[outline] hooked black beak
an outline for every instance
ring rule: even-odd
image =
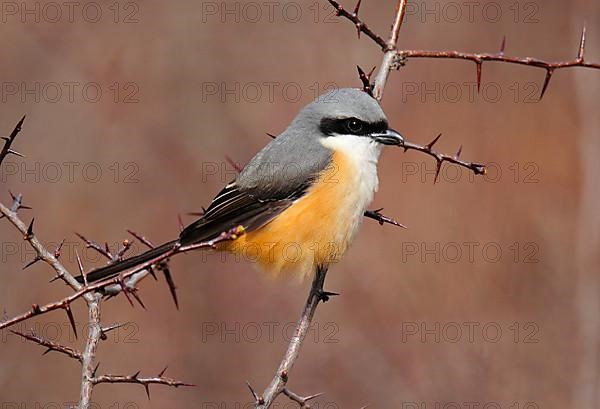
[[[392,129],[387,129],[386,131],[382,132],[373,133],[370,135],[375,141],[385,145],[402,146],[404,145],[404,137],[398,132]]]

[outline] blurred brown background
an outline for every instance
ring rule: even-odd
[[[475,64],[458,61],[410,60],[405,68],[392,74],[382,102],[392,125],[412,141],[425,143],[443,131],[439,148],[451,154],[463,143],[463,158],[492,163],[489,178],[476,178],[447,165],[438,184],[432,185],[434,162],[423,154],[387,149],[380,163],[380,190],[373,204],[409,227],[407,231],[366,220],[358,238],[342,262],[331,270],[326,287],[343,295],[319,309],[313,331],[292,374],[289,387],[299,393],[327,393],[315,403],[319,408],[461,408],[598,408],[600,261],[599,115],[600,71],[573,69],[557,71],[542,103],[537,100],[545,71],[532,68],[488,63],[483,66],[482,94],[474,92]],[[49,246],[67,237],[63,261],[75,270],[74,248],[82,252],[88,269],[103,262],[77,242],[74,231],[116,246],[131,228],[158,242],[178,235],[177,214],[200,210],[235,173],[224,156],[245,164],[269,139],[264,132],[279,133],[303,105],[330,86],[359,86],[355,65],[367,69],[380,63],[380,50],[364,36],[358,41],[352,24],[334,18],[326,1],[302,2],[139,1],[125,2],[3,2],[0,41],[2,57],[1,132],[8,133],[23,113],[29,115],[15,147],[28,158],[10,158],[2,168],[0,186],[4,203],[9,201],[7,190],[22,192],[33,210],[21,212],[26,221],[35,215],[37,233]],[[100,372],[155,374],[169,364],[168,374],[198,385],[194,388],[153,387],[150,402],[140,386],[100,385],[93,396],[99,408],[239,408],[251,402],[245,380],[261,390],[272,377],[305,299],[309,283],[265,280],[246,260],[196,253],[172,260],[182,309],[176,312],[165,285],[149,280],[140,285],[148,310],[132,309],[122,296],[104,304],[103,322],[131,322],[100,346]],[[600,61],[600,2],[540,0],[453,2],[412,1],[400,37],[401,47],[496,52],[506,34],[506,54],[558,60],[574,58],[584,20],[588,27],[588,60]],[[3,331],[0,346],[0,394],[4,408],[64,407],[78,398],[79,366],[54,352],[41,358],[42,349]],[[21,272],[33,255],[8,222],[2,220],[0,308],[12,316],[34,303],[50,302],[68,292],[59,282],[48,286],[52,271],[41,263]],[[61,312],[21,326],[63,343],[77,345]],[[396,2],[371,0],[363,3],[361,14],[376,31],[387,35]],[[79,303],[75,313],[85,333],[85,309]],[[281,396],[278,407],[296,407]]]

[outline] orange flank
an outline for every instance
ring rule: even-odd
[[[357,209],[353,197],[357,193],[352,190],[357,186],[356,180],[359,176],[352,161],[345,155],[336,151],[332,156],[331,164],[322,172],[306,194],[277,217],[260,229],[247,233],[233,241],[220,244],[218,249],[229,251],[257,263],[260,268],[274,277],[285,275],[307,276],[313,273],[317,265],[327,265],[340,259],[362,219],[362,209]]]

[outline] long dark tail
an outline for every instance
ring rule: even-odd
[[[93,270],[86,275],[87,281],[92,282],[98,281],[116,275],[121,272],[129,269],[149,261],[170,251],[178,242],[178,240],[173,240],[162,245],[151,249],[143,253],[126,259],[122,261],[99,268]],[[78,282],[83,283],[83,276],[79,275],[76,279]]]

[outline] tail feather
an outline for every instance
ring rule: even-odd
[[[126,259],[119,262],[95,269],[85,275],[88,282],[95,282],[112,276],[116,276],[119,273],[149,261],[171,250],[177,244],[178,240],[173,240],[162,245],[151,249],[143,253]],[[75,278],[78,282],[83,283],[83,276],[81,275]]]

